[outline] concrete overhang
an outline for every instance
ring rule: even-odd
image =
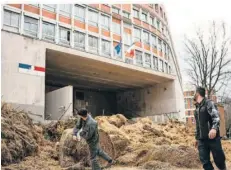
[[[146,87],[152,86],[156,84],[168,81],[173,81],[176,77],[173,75],[171,75],[145,68],[134,65],[128,64],[117,60],[99,56],[94,54],[84,52],[77,50],[64,47],[60,47],[56,45],[50,45],[46,50],[46,83],[53,83],[65,85],[73,85],[77,87],[83,88],[114,91],[121,90]]]

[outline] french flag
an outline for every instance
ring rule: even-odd
[[[18,68],[19,68],[19,72],[22,73],[28,74],[31,75],[41,76],[45,76],[45,69],[44,67],[29,65],[30,64],[19,63]]]
[[[132,58],[134,57],[135,53],[135,41],[128,49],[126,52],[126,56],[127,55]]]

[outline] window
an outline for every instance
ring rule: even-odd
[[[149,39],[149,33],[144,31],[143,34],[143,40],[145,44],[150,44]]]
[[[66,44],[70,44],[70,30],[66,28],[62,27],[60,27],[59,30],[59,38],[61,43]]]
[[[38,20],[30,17],[25,16],[24,19],[24,32],[28,35],[30,35],[34,37],[37,37],[38,31]]]
[[[159,51],[163,52],[162,51],[162,40],[160,39],[158,39],[158,45]]]
[[[136,28],[134,28],[134,38],[135,42],[141,42],[141,30]]]
[[[171,66],[169,66],[169,71],[168,69],[170,75],[171,73]]]
[[[101,49],[102,47],[102,53],[107,55],[110,56],[111,55],[111,51],[110,48],[111,50],[110,45],[111,47],[110,41],[104,40],[103,39],[101,45],[102,45]]]
[[[157,48],[156,40],[156,36],[152,35],[151,38],[152,48]]]
[[[133,9],[133,17],[138,18],[139,18],[139,11],[135,9]]]
[[[142,13],[142,21],[148,22],[146,21],[148,21],[147,16],[147,14],[146,13]]]
[[[163,19],[163,11],[161,7],[160,8],[160,14]]]
[[[153,65],[155,70],[158,70],[158,58],[154,56],[153,59]]]
[[[155,27],[155,20],[152,16],[150,19],[151,21],[151,25]]]
[[[117,58],[122,58],[122,47],[121,45],[121,49],[119,53],[118,54],[115,48],[120,42],[115,42],[113,43],[114,45],[114,56]]]
[[[133,64],[133,58],[127,57],[125,59],[125,63],[132,64]],[[131,46],[125,45],[124,46],[124,52],[126,52],[129,48]]]
[[[20,25],[19,23],[20,19],[20,15],[17,13],[16,13],[9,11],[5,10],[4,13],[4,25],[16,28],[18,32],[19,25]]]
[[[80,32],[74,32],[74,45],[75,47],[79,47],[83,49],[84,49],[85,45],[85,34]]]
[[[135,50],[136,62],[136,64],[142,66],[143,65],[142,56],[142,52],[140,51]]]
[[[130,34],[126,32],[124,32],[124,38],[123,36],[124,40],[124,43],[128,45],[131,45],[131,34]]]
[[[167,74],[168,70],[168,65],[169,64],[165,63],[165,71]]]
[[[113,29],[112,27],[113,33],[115,33],[119,35],[121,34],[121,25],[119,23],[113,22],[112,23]]]
[[[56,4],[43,4],[43,8],[50,11],[55,12],[56,6]]]
[[[164,71],[164,67],[163,60],[160,60],[160,68],[163,73]]]
[[[150,54],[146,54],[145,52],[145,66],[149,68],[151,68],[151,58]]]
[[[185,109],[187,109],[187,99],[184,99]]]
[[[99,25],[98,24],[98,13],[94,11],[90,10],[89,11],[88,16],[89,24],[95,26]]]
[[[160,21],[157,20],[157,29],[160,30]]]
[[[75,5],[74,8],[74,12],[75,18],[81,21],[84,21],[85,19],[85,8],[81,6],[77,5]]]
[[[113,13],[119,14],[120,10],[120,9],[113,7],[112,10]]]
[[[190,108],[193,108],[193,99],[190,99]]]
[[[98,38],[93,36],[91,36],[89,35],[88,41],[89,49],[97,52],[98,50]]]
[[[71,4],[61,4],[59,5],[60,13],[64,15],[68,15],[68,17],[71,13]]]
[[[155,4],[155,10],[158,14],[158,11],[159,13],[158,4]]]
[[[28,4],[32,6],[39,7],[39,4]]]
[[[130,13],[123,11],[123,17],[128,18],[130,18]]]
[[[42,31],[42,35],[43,39],[54,41],[55,39],[55,25],[47,22],[43,22]]]
[[[188,116],[190,116],[190,111],[188,111]]]
[[[109,20],[110,18],[109,17],[105,15],[101,15],[101,24],[102,28],[103,28],[107,30],[109,30]]]
[[[163,43],[163,48],[164,46],[163,50],[166,57],[167,55],[167,50],[166,45],[167,44]]]

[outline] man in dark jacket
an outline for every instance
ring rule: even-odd
[[[221,143],[219,131],[220,120],[218,111],[217,110],[214,105],[213,101],[210,100],[205,97],[205,88],[199,87],[197,87],[196,92],[194,99],[196,102],[196,109],[194,114],[196,122],[196,131],[195,135],[196,139],[196,144],[194,144],[198,147],[200,160],[202,162],[204,170],[214,170],[214,168],[210,160],[210,152],[211,150],[216,166],[221,170],[226,170],[225,160],[225,156],[222,148]]]
[[[97,160],[97,156],[99,156],[108,161],[108,165],[106,166],[107,168],[111,166],[113,163],[113,161],[111,157],[109,156],[100,148],[99,143],[99,139],[98,126],[97,122],[93,119],[86,109],[80,109],[82,110],[78,111],[78,115],[81,117],[77,123],[76,126],[73,131],[73,140],[78,140],[78,137],[76,136],[80,135],[80,137],[84,138],[88,144],[90,152],[90,156],[93,170],[101,170],[101,168]]]

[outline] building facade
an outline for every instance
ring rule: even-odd
[[[95,116],[102,113],[109,114],[122,111],[125,115],[134,116],[172,114],[180,119],[184,117],[182,79],[170,32],[166,13],[163,6],[159,4],[145,4],[141,5],[135,4],[53,4],[4,4],[2,8],[2,83],[3,100],[38,114],[40,118],[34,119],[45,120],[47,115],[52,119],[56,119],[61,116],[64,108],[66,116],[72,116],[73,108],[88,107]],[[134,55],[130,55],[126,51],[133,45]],[[160,119],[155,116],[155,120]]]

